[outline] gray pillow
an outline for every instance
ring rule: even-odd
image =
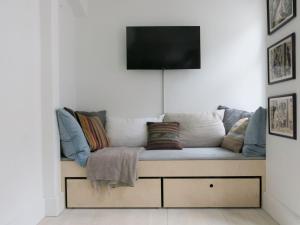
[[[58,111],[57,109],[57,116],[58,120],[59,130],[61,145],[63,152],[66,157],[74,160],[81,166],[85,166],[87,162],[87,160],[90,154],[90,149],[83,132],[78,122],[77,121],[70,113],[63,109],[59,109]]]
[[[71,108],[65,107],[64,106],[64,110],[65,110],[71,114],[75,119],[77,119],[75,113]]]
[[[265,109],[261,107],[257,109],[253,115],[250,120],[245,134],[244,145],[242,152],[242,154],[249,157],[254,156],[265,156],[266,154],[266,109]]]
[[[235,123],[239,121],[240,119],[245,118],[249,118],[251,117],[253,113],[241,110],[231,108],[224,106],[218,106],[218,110],[224,109],[225,111],[223,121],[225,129],[226,134],[228,133]]]

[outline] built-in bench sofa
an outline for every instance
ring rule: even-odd
[[[150,150],[144,151],[140,154],[137,169],[139,178],[134,187],[124,187],[114,188],[105,191],[101,190],[95,190],[86,178],[86,169],[79,166],[73,161],[63,158],[61,162],[62,176],[62,191],[65,192],[67,208],[163,208],[218,207],[241,207],[257,208],[261,207],[261,196],[265,189],[265,176],[266,170],[264,157],[254,157],[248,158],[239,153],[235,153],[221,148],[186,148],[182,150]]]

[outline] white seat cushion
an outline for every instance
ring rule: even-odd
[[[185,148],[181,150],[146,150],[141,152],[139,156],[139,161],[159,161],[180,160],[258,160],[265,159],[265,157],[247,157],[240,153],[235,153],[231,151],[218,147],[207,147],[205,148]]]

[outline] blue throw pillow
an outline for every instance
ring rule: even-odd
[[[250,119],[247,129],[245,134],[244,145],[242,152],[242,154],[249,157],[254,156],[265,156],[266,154],[266,109],[259,107],[255,112]]]
[[[78,122],[77,121],[70,113],[63,109],[59,109],[58,111],[57,109],[57,114],[61,144],[64,155],[68,158],[75,160],[79,165],[83,167],[86,166],[87,160],[90,154],[90,149],[83,132]]]

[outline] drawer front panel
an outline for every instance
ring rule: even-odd
[[[174,179],[164,179],[164,207],[260,207],[260,179],[258,178],[209,178],[192,178],[184,179],[176,178]]]
[[[141,207],[150,208],[157,208],[161,207],[161,179],[140,179],[136,182],[135,187],[123,187],[113,188],[109,189],[103,188],[99,190],[95,190],[92,186],[89,180],[83,179],[85,178],[80,179],[66,178],[66,194],[67,208],[130,208]]]

